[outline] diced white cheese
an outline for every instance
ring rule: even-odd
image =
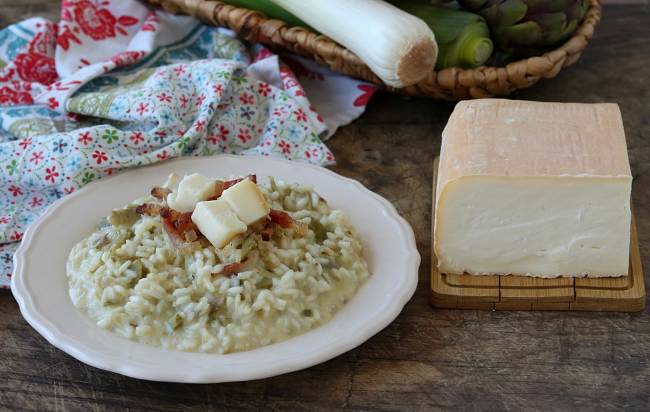
[[[631,176],[621,115],[615,104],[569,104],[483,99],[463,102],[457,105],[444,131],[437,186],[434,238],[434,245],[440,271],[448,273],[495,274],[512,274],[544,277],[579,276],[599,277],[628,275],[631,215],[630,206]]]
[[[173,191],[177,190],[180,180],[179,176],[174,173],[170,173],[172,174],[169,174],[167,179],[163,185],[164,188],[167,188]]]
[[[247,231],[247,226],[236,215],[225,200],[221,199],[211,201],[206,201],[198,202],[191,217],[193,222],[198,228],[202,234],[206,237],[215,248],[222,248],[236,236]]]
[[[226,201],[237,215],[242,222],[249,225],[269,215],[270,209],[268,202],[259,188],[254,182],[247,178],[224,191],[221,197]]]
[[[189,212],[193,211],[196,204],[201,201],[205,200],[214,192],[215,180],[206,177],[197,173],[184,176],[178,185],[177,189],[168,195],[167,200],[168,205],[173,209],[183,212]]]

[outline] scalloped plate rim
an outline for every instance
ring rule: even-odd
[[[256,156],[223,155],[209,156],[211,157],[183,157],[143,167],[147,169],[169,169],[175,164],[187,163],[225,158],[246,161],[277,163],[294,167],[311,169],[352,186],[353,190],[370,197],[381,207],[383,216],[393,220],[399,226],[404,250],[404,271],[407,275],[394,299],[380,316],[375,316],[372,321],[360,326],[355,336],[349,336],[337,345],[328,349],[305,354],[300,358],[280,364],[269,363],[254,370],[207,373],[202,369],[198,372],[192,373],[182,369],[174,371],[151,370],[124,362],[124,357],[113,354],[96,353],[83,347],[84,343],[63,334],[52,320],[35,307],[33,299],[25,283],[25,270],[28,268],[26,258],[31,251],[34,237],[38,234],[40,228],[61,208],[101,186],[107,186],[115,179],[120,180],[130,173],[136,172],[142,168],[129,169],[117,174],[89,184],[75,192],[56,201],[34,222],[28,228],[19,247],[14,256],[14,271],[11,281],[11,290],[26,321],[51,344],[82,362],[94,367],[135,378],[157,381],[193,383],[212,383],[251,380],[265,378],[299,370],[324,362],[342,354],[358,346],[385,328],[396,318],[415,292],[418,280],[418,271],[421,260],[416,244],[412,228],[389,201],[368,189],[356,180],[342,176],[328,169],[310,164],[294,162],[279,158]],[[279,343],[261,348],[276,348],[304,335],[304,334]],[[335,319],[306,333],[311,335]],[[180,352],[198,356],[205,356],[206,354],[187,352]],[[151,347],[164,353],[169,351],[159,348]],[[373,280],[373,273],[366,284]],[[230,356],[226,355],[211,354],[211,356]],[[131,341],[115,336],[119,340]]]

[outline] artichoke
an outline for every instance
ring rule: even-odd
[[[461,6],[484,17],[490,27],[494,41],[501,50],[505,52],[524,55],[535,55],[567,39],[575,30],[585,15],[587,8],[586,0],[458,0]]]
[[[449,67],[473,68],[483,65],[493,53],[493,44],[489,36],[489,30],[485,21],[481,16],[466,11],[437,6],[414,0],[392,0],[395,5],[405,11],[423,20],[434,33],[439,47],[439,51],[435,68],[438,70]]]

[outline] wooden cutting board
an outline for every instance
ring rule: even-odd
[[[438,164],[439,159],[435,157],[433,168],[432,240],[431,285],[432,290],[431,301],[433,306],[442,308],[499,310],[550,310],[573,311],[610,311],[631,312],[642,311],[645,306],[645,289],[634,213],[632,217],[630,252],[630,271],[628,276],[616,278],[561,278],[549,279],[520,276],[485,276],[461,275],[440,273],[437,268],[437,261],[433,245],[434,239],[433,232]]]

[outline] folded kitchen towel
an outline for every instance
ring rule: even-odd
[[[244,44],[228,30],[203,25],[188,16],[173,16],[131,0],[80,0],[62,2],[61,22],[54,24],[40,18],[33,18],[0,31],[0,286],[8,286],[12,268],[12,258],[26,227],[54,201],[88,183],[123,169],[145,165],[184,155],[209,155],[221,153],[272,155],[323,165],[332,163],[335,158],[323,142],[340,126],[359,116],[375,89],[372,85],[330,72],[310,62],[291,56],[278,57],[262,46]]]

